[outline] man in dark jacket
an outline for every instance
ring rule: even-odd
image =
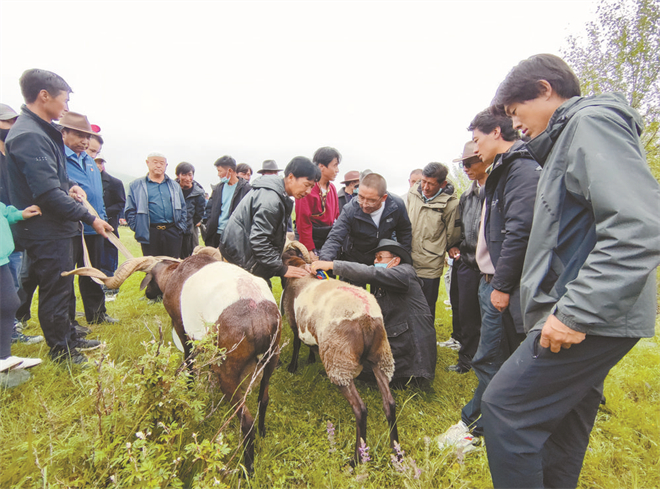
[[[185,258],[192,255],[193,250],[199,243],[198,225],[202,220],[206,203],[204,188],[194,180],[195,167],[191,164],[186,162],[180,162],[175,169],[176,180],[181,187],[186,204],[187,210],[187,218],[186,229],[183,234],[180,258]]]
[[[564,61],[554,55],[540,54],[523,61],[511,71],[500,86],[495,99],[513,119],[515,127],[531,138],[528,150],[543,167],[521,285],[526,340],[498,372],[483,397],[483,416],[491,475],[495,487],[576,487],[602,394],[603,382],[612,367],[642,338],[654,336],[657,302],[656,273],[660,258],[660,188],[648,168],[641,139],[642,119],[620,93],[581,98],[578,78]]]
[[[436,336],[433,317],[422,292],[421,282],[412,266],[412,257],[398,242],[384,238],[373,252],[375,257],[373,266],[338,260],[332,261],[318,261],[311,264],[312,270],[333,270],[337,274],[352,281],[372,284],[374,294],[382,311],[384,323],[395,364],[393,384],[404,385],[411,379],[419,381],[424,380],[433,381],[437,359]]]
[[[125,190],[123,183],[120,179],[114,177],[107,172],[105,167],[106,161],[104,158],[98,157],[95,162],[101,173],[103,188],[103,197],[108,218],[108,223],[112,225],[114,229],[114,234],[119,238],[119,219],[124,208],[126,200]],[[113,275],[118,265],[118,250],[112,243],[106,240],[103,251],[101,270],[109,276]],[[94,140],[93,136],[90,145]]]
[[[218,247],[220,242],[222,233],[228,222],[231,215],[235,210],[239,203],[252,188],[246,179],[238,177],[236,170],[237,166],[235,159],[230,156],[223,156],[214,163],[216,167],[220,182],[215,188],[210,199],[206,204],[205,219],[206,228],[205,243],[209,246]]]
[[[395,235],[397,240],[406,251],[410,252],[412,248],[412,234],[410,221],[402,199],[395,195],[387,194],[386,180],[379,174],[371,173],[363,178],[360,184],[357,198],[353,198],[343,209],[319,254],[319,258],[324,261],[331,261],[338,258],[342,260],[371,265],[374,259],[373,249],[377,247],[380,239],[393,239]]]
[[[453,260],[450,293],[452,312],[453,336],[460,344],[457,364],[447,367],[447,370],[459,373],[467,373],[471,368],[472,359],[476,353],[480,338],[481,318],[479,303],[479,287],[481,275],[476,259],[476,253],[482,205],[482,189],[486,182],[488,163],[482,161],[474,151],[475,145],[472,140],[465,144],[463,156],[458,162],[472,184],[460,197],[458,217],[461,229],[461,238],[458,246],[450,249],[448,253]]]
[[[517,131],[513,129],[511,119],[489,108],[476,115],[468,129],[472,131],[476,152],[482,161],[492,166],[484,188],[484,201],[476,251],[476,260],[482,275],[479,287],[479,300],[482,320],[479,345],[471,363],[479,382],[472,399],[462,410],[462,421],[450,429],[454,433],[460,433],[459,427],[468,437],[470,427],[474,436],[484,435],[481,414],[481,399],[484,391],[503,363],[516,349],[524,337],[520,301],[520,279],[532,222],[533,209],[540,168],[525,149]]]
[[[80,187],[71,186],[67,174],[62,135],[51,121],[60,119],[66,110],[71,87],[55,73],[32,68],[23,73],[20,80],[21,89],[26,103],[16,123],[9,132],[6,141],[11,201],[19,209],[36,203],[42,209],[43,215],[16,224],[13,230],[15,239],[25,250],[31,262],[39,288],[39,322],[50,350],[50,357],[57,361],[68,360],[74,363],[83,363],[88,360],[77,349],[95,347],[100,343],[77,336],[71,324],[68,310],[73,289],[73,276],[62,277],[61,272],[72,270],[72,238],[79,235],[79,220],[91,226],[96,232],[105,237],[112,227],[104,221],[91,215],[73,196],[81,200],[85,193]]]
[[[234,213],[230,217],[221,239],[220,250],[224,258],[230,262],[243,268],[253,274],[268,280],[274,276],[293,278],[306,276],[308,272],[300,268],[283,265],[281,257],[286,238],[287,221],[291,214],[293,203],[290,198],[300,199],[309,194],[320,177],[320,170],[306,157],[294,157],[284,170],[284,178],[274,175],[263,176],[255,181],[252,189],[238,205]]]

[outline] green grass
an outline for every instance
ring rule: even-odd
[[[138,289],[143,274],[137,273],[126,281],[116,301],[107,303],[108,313],[122,321],[116,325],[92,326],[92,337],[106,341],[106,348],[89,353],[90,360],[104,359],[102,367],[71,370],[48,361],[46,345],[14,345],[12,354],[45,358],[44,363],[32,370],[33,379],[17,388],[0,392],[0,487],[159,487],[167,484],[145,483],[179,456],[183,458],[178,473],[186,488],[210,463],[195,462],[185,447],[197,432],[199,441],[213,439],[231,410],[225,401],[221,403],[213,377],[199,374],[189,394],[167,376],[148,377],[144,364],[151,358],[161,326],[166,342],[172,338],[168,317],[160,303],[149,304]],[[352,471],[348,465],[353,449],[355,426],[350,406],[325,376],[320,363],[306,365],[307,348],[302,348],[300,370],[292,375],[285,370],[291,356],[291,331],[285,322],[283,333],[282,367],[277,369],[271,381],[271,398],[266,421],[267,437],[257,436],[255,474],[249,481],[240,477],[238,457],[217,455],[229,468],[222,482],[232,487],[309,487],[346,488],[419,487],[486,488],[492,486],[484,447],[464,456],[437,448],[436,437],[460,419],[460,409],[469,400],[477,381],[473,373],[460,376],[443,370],[456,361],[456,352],[439,348],[436,378],[430,391],[411,388],[393,391],[397,402],[400,442],[408,460],[413,459],[422,472],[416,480],[413,469],[400,473],[391,466],[387,426],[378,390],[358,381],[357,387],[369,410],[367,443],[372,461]],[[660,349],[657,337],[643,340],[613,369],[605,384],[606,406],[600,409],[586,457],[579,488],[641,488],[660,487],[659,447],[660,401]],[[157,420],[176,420],[182,432],[167,442],[142,448],[144,459],[130,459],[124,444],[132,443],[134,452],[138,451],[137,431],[158,430]],[[436,329],[439,341],[449,338],[452,317],[444,304],[444,289],[437,305]],[[233,419],[223,433],[225,446],[234,451],[240,438],[239,424]],[[116,472],[130,473],[132,468],[150,476],[140,480],[108,479]],[[162,392],[162,401],[181,404],[166,413],[155,406],[161,397],[147,398],[155,392]],[[138,256],[140,247],[123,228],[123,242]],[[331,445],[326,430],[328,420],[335,426],[335,445]],[[30,322],[27,334],[40,334],[36,318]],[[168,361],[173,373],[181,358],[176,352]],[[252,412],[256,413],[256,392],[247,401]],[[281,294],[280,282],[274,279],[276,300]],[[206,420],[198,416],[210,412],[218,407]],[[138,419],[139,409],[144,409],[144,419]]]

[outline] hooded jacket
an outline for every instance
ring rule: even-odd
[[[420,181],[409,190],[407,208],[412,227],[412,256],[415,270],[420,278],[433,279],[441,277],[444,265],[445,253],[448,249],[457,244],[460,238],[460,226],[456,226],[459,200],[454,194],[454,188],[449,182],[441,193],[428,202],[424,200]]]
[[[396,239],[407,251],[411,252],[412,237],[410,220],[402,199],[398,196],[389,193],[384,203],[384,207],[378,228],[369,214],[364,213],[360,207],[357,198],[353,198],[344,207],[319,254],[321,260],[332,261],[337,259],[341,250],[343,260],[372,265],[374,261],[374,253],[370,251],[375,249],[381,239]]]
[[[621,94],[604,94],[587,98],[573,97],[558,108],[550,120],[547,129],[528,144],[529,151],[543,167],[534,212],[534,218],[521,285],[525,330],[541,329],[550,313],[576,332],[602,336],[625,337],[653,337],[657,302],[656,269],[660,261],[660,187],[648,168],[640,138],[642,124],[640,115],[628,105]]]
[[[204,196],[205,192],[202,186],[197,182],[193,180],[192,187],[187,196],[184,193],[184,198],[186,203],[187,213],[187,218],[185,234],[193,234],[196,229],[196,225],[203,219],[206,204],[206,200]]]
[[[252,185],[252,189],[240,202],[230,217],[222,235],[220,246],[221,253],[228,261],[262,278],[284,275],[288,267],[283,264],[281,257],[285,244],[287,223],[293,208],[293,202],[286,192],[283,178],[276,176],[265,176],[256,180]]]

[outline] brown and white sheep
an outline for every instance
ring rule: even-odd
[[[89,268],[80,268],[70,273],[94,276],[111,288],[118,288],[134,271],[143,271],[147,273],[140,287],[147,288],[146,296],[152,298],[162,294],[164,306],[172,320],[174,343],[184,352],[185,358],[189,359],[191,351],[191,340],[198,340],[210,333],[217,334],[217,345],[229,352],[221,365],[213,365],[212,368],[219,381],[221,391],[229,398],[232,405],[240,402],[256,368],[263,366],[263,370],[258,399],[259,411],[259,431],[261,436],[265,436],[265,416],[269,398],[268,390],[270,378],[278,361],[281,330],[281,316],[271,291],[263,279],[256,277],[236,266],[220,261],[213,251],[204,249],[199,253],[180,261],[164,257],[141,257],[126,261],[116,272],[114,277],[107,277],[100,271]],[[254,454],[254,419],[244,404],[239,413],[245,446],[245,464],[249,472],[253,472]],[[265,365],[259,365],[262,357]]]
[[[394,374],[394,362],[384,326],[382,312],[375,298],[365,290],[337,280],[319,280],[311,275],[304,278],[286,280],[280,304],[282,312],[287,318],[293,332],[293,357],[288,369],[292,373],[296,371],[301,342],[318,349],[319,355],[331,382],[337,385],[352,407],[356,420],[355,463],[361,462],[359,450],[362,439],[366,444],[367,422],[367,409],[354,384],[354,380],[365,367],[372,370],[382,397],[384,410],[389,424],[391,445],[399,441],[396,418],[396,405],[388,384]],[[286,250],[283,257],[284,265],[304,267],[306,262],[292,250]],[[290,245],[298,249],[306,256],[307,251],[302,244],[295,242]],[[310,349],[310,360],[314,356]]]

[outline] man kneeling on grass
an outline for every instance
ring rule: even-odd
[[[541,54],[521,62],[508,75],[498,89],[495,102],[513,118],[514,127],[532,139],[526,147],[543,167],[521,283],[521,301],[527,338],[498,371],[482,397],[483,422],[490,469],[495,487],[576,487],[607,374],[642,337],[653,337],[656,311],[656,269],[660,261],[660,187],[649,171],[641,141],[642,119],[620,94],[606,94],[581,98],[578,79],[566,63],[555,55]]]

